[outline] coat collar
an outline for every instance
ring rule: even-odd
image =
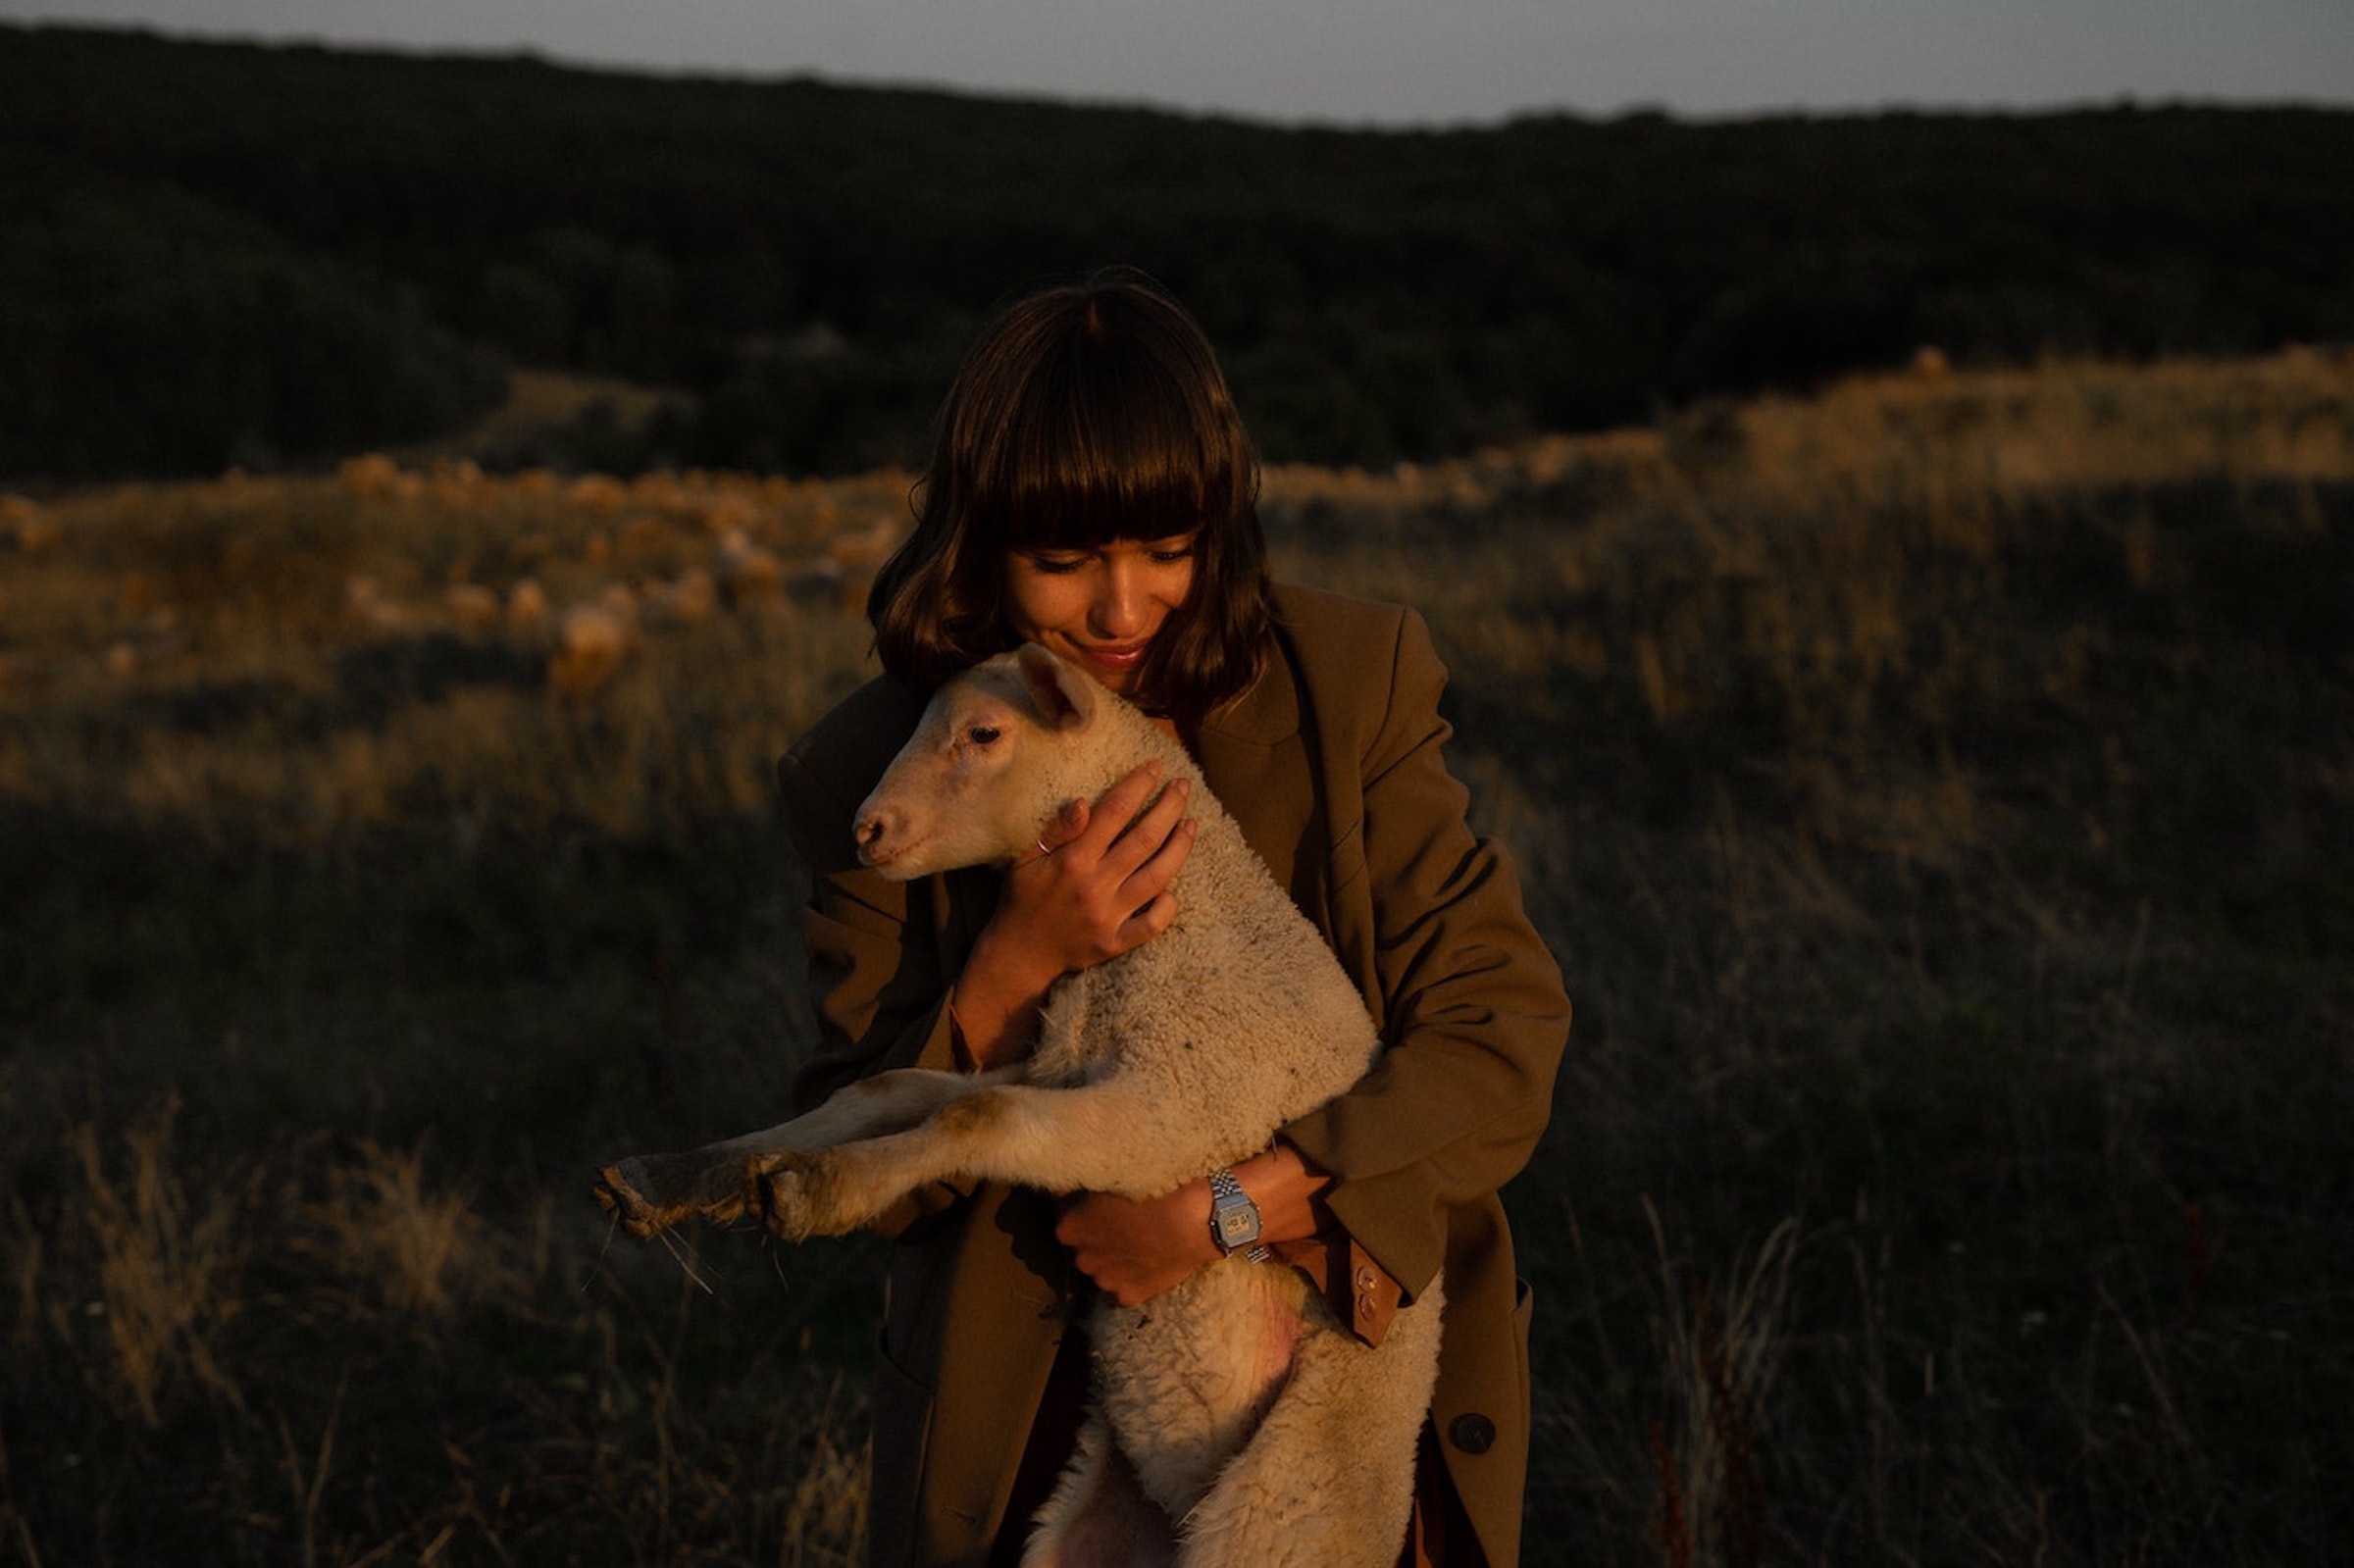
[[[1195,752],[1210,787],[1251,832],[1254,818],[1270,804],[1264,797],[1270,786],[1287,772],[1283,760],[1296,749],[1303,725],[1296,676],[1280,639],[1276,639],[1254,682],[1242,695],[1204,718],[1195,738]]]
[[[1236,699],[1204,719],[1196,737],[1196,753],[1208,785],[1241,828],[1247,840],[1304,909],[1313,886],[1302,877],[1321,867],[1320,803],[1304,741],[1298,673],[1280,636],[1252,686]]]
[[[1301,714],[1296,686],[1281,639],[1276,638],[1252,685],[1240,696],[1211,713],[1203,722],[1200,734],[1205,749],[1215,742],[1261,748],[1280,744],[1300,733]]]

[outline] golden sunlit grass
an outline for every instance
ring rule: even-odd
[[[424,1149],[388,1150],[361,1138],[346,1164],[330,1169],[325,1197],[297,1207],[297,1218],[317,1239],[313,1248],[336,1273],[381,1293],[382,1307],[418,1318],[445,1318],[474,1302],[521,1301],[547,1267],[547,1216],[539,1215],[528,1243],[517,1248],[515,1239],[494,1237],[464,1192],[433,1189],[426,1175]]]
[[[44,511],[52,533],[15,562],[5,593],[12,609],[0,662],[13,708],[0,773],[13,799],[59,802],[131,825],[317,844],[398,821],[466,817],[496,796],[524,828],[572,812],[612,833],[642,833],[657,821],[758,809],[774,750],[860,667],[863,633],[838,613],[905,509],[903,479],[821,487],[662,475],[630,484],[531,474],[494,481],[464,465],[418,476],[364,458],[335,481],[229,481],[157,492],[138,487],[76,498]],[[111,708],[123,722],[94,745],[82,715]],[[606,633],[592,657],[567,632],[591,618]],[[723,734],[737,749],[719,758],[684,735]]]
[[[2353,1110],[2354,864],[2354,365],[2305,350],[2252,362],[1900,374],[1388,473],[1271,471],[1263,506],[1283,575],[1419,605],[1450,662],[1454,761],[1484,829],[1509,840],[1580,1010],[1551,1136],[1509,1198],[1538,1303],[1530,1537],[1569,1561],[2313,1561],[2353,1525],[2334,1476],[2353,1403],[2342,1129]],[[0,912],[7,1375],[0,1383],[0,1540],[26,1561],[853,1561],[868,1506],[859,1454],[877,1250],[705,1236],[678,1257],[606,1235],[584,1176],[614,1151],[698,1141],[772,1118],[810,1032],[794,951],[799,881],[769,805],[773,755],[868,670],[860,585],[905,521],[906,475],[827,483],[715,475],[491,475],[450,458],[357,458],[334,476],[107,489],[0,504],[0,855],[19,877]]]
[[[99,1321],[110,1354],[101,1357],[103,1389],[151,1428],[161,1425],[157,1399],[180,1377],[234,1404],[242,1396],[217,1349],[220,1333],[243,1306],[244,1222],[251,1200],[250,1178],[207,1190],[188,1190],[170,1148],[174,1107],[125,1131],[119,1166],[111,1170],[94,1127],[74,1129],[70,1141],[86,1187],[86,1201],[77,1207],[95,1262],[98,1293],[81,1307],[83,1316]],[[62,1339],[73,1339],[72,1303],[51,1301],[50,1328]]]

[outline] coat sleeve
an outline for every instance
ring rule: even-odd
[[[1385,1053],[1359,1087],[1286,1129],[1285,1138],[1337,1181],[1327,1199],[1337,1219],[1411,1297],[1436,1276],[1446,1254],[1450,1209],[1495,1192],[1526,1164],[1549,1119],[1554,1080],[1566,1038],[1570,1010],[1559,968],[1526,916],[1518,880],[1504,846],[1474,835],[1467,823],[1468,791],[1448,772],[1442,750],[1452,731],[1438,711],[1446,675],[1420,617],[1406,611],[1395,622],[1387,704],[1356,703],[1366,716],[1355,734],[1328,737],[1327,786],[1337,844],[1347,842],[1346,784],[1331,777],[1354,754],[1361,786],[1361,872],[1336,890],[1335,903],[1371,908],[1362,959],[1375,973],[1381,1005]]]

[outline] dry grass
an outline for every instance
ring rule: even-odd
[[[48,541],[11,563],[0,673],[16,720],[0,735],[0,788],[36,807],[67,801],[99,820],[199,835],[208,842],[335,843],[385,826],[444,818],[458,832],[488,808],[529,832],[573,815],[615,835],[762,808],[768,760],[861,667],[863,632],[837,612],[873,567],[872,536],[903,507],[903,480],[820,487],[707,477],[564,481],[537,472],[495,481],[465,465],[415,475],[373,458],[347,464],[340,480],[266,482],[236,478],[165,491],[132,488],[73,498],[47,510]],[[586,668],[561,632],[568,613],[592,609],[613,627],[599,662]],[[87,734],[81,716],[99,709],[117,717],[103,736]],[[711,733],[733,742],[723,754],[701,743]]]
[[[93,1126],[76,1128],[69,1140],[87,1189],[82,1201],[68,1213],[85,1229],[77,1239],[95,1258],[96,1292],[78,1308],[84,1324],[74,1323],[74,1303],[53,1298],[45,1303],[49,1329],[59,1340],[74,1341],[92,1323],[102,1333],[104,1349],[92,1359],[90,1383],[151,1428],[161,1426],[158,1399],[182,1380],[236,1406],[242,1397],[220,1352],[221,1338],[242,1306],[246,1212],[251,1206],[251,1181],[230,1178],[214,1190],[191,1193],[172,1159],[171,1133],[177,1108],[168,1104],[158,1115],[128,1128],[114,1171]]]
[[[1573,1561],[2316,1561],[2354,1525],[2334,1479],[2354,1431],[2343,1125],[2353,1112],[2354,757],[2354,369],[2304,351],[2262,361],[1889,377],[1390,474],[1272,472],[1265,509],[1285,574],[1422,606],[1454,670],[1455,759],[1484,828],[1511,841],[1581,1011],[1549,1139],[1511,1201],[1539,1303],[1531,1534]],[[88,492],[0,508],[0,854],[26,872],[1,922],[0,1138],[9,1151],[7,1372],[0,1382],[0,1552],[31,1561],[849,1561],[864,1525],[859,1387],[873,1292],[871,1251],[705,1237],[690,1257],[612,1242],[581,1180],[599,1156],[736,1131],[777,1103],[810,1027],[792,956],[797,883],[767,801],[773,753],[866,670],[857,587],[904,514],[904,475],[827,486],[702,475],[618,481],[361,459],[336,476]],[[608,667],[564,658],[573,610],[620,621]]]
[[[297,1221],[314,1239],[310,1246],[335,1274],[377,1293],[381,1309],[418,1319],[448,1319],[476,1303],[513,1303],[528,1299],[532,1283],[547,1273],[551,1220],[543,1207],[529,1238],[495,1238],[464,1191],[433,1189],[427,1183],[425,1149],[386,1150],[370,1139],[360,1139],[346,1163],[330,1169],[325,1197],[296,1206]],[[518,1255],[509,1255],[518,1239],[524,1243]]]
[[[1653,1428],[1653,1452],[1661,1474],[1657,1532],[1663,1559],[1676,1568],[1695,1562],[1757,1562],[1762,1554],[1766,1517],[1762,1422],[1771,1399],[1779,1357],[1787,1341],[1791,1261],[1798,1226],[1786,1219],[1751,1254],[1733,1258],[1726,1281],[1702,1281],[1671,1254],[1658,1218],[1646,1205],[1660,1254],[1660,1290],[1655,1319],[1659,1342],[1653,1350],[1664,1370],[1672,1414]]]

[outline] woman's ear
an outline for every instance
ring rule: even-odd
[[[1102,693],[1093,681],[1045,647],[1034,642],[1024,644],[1016,653],[1017,667],[1032,703],[1049,729],[1081,728],[1091,720]]]

